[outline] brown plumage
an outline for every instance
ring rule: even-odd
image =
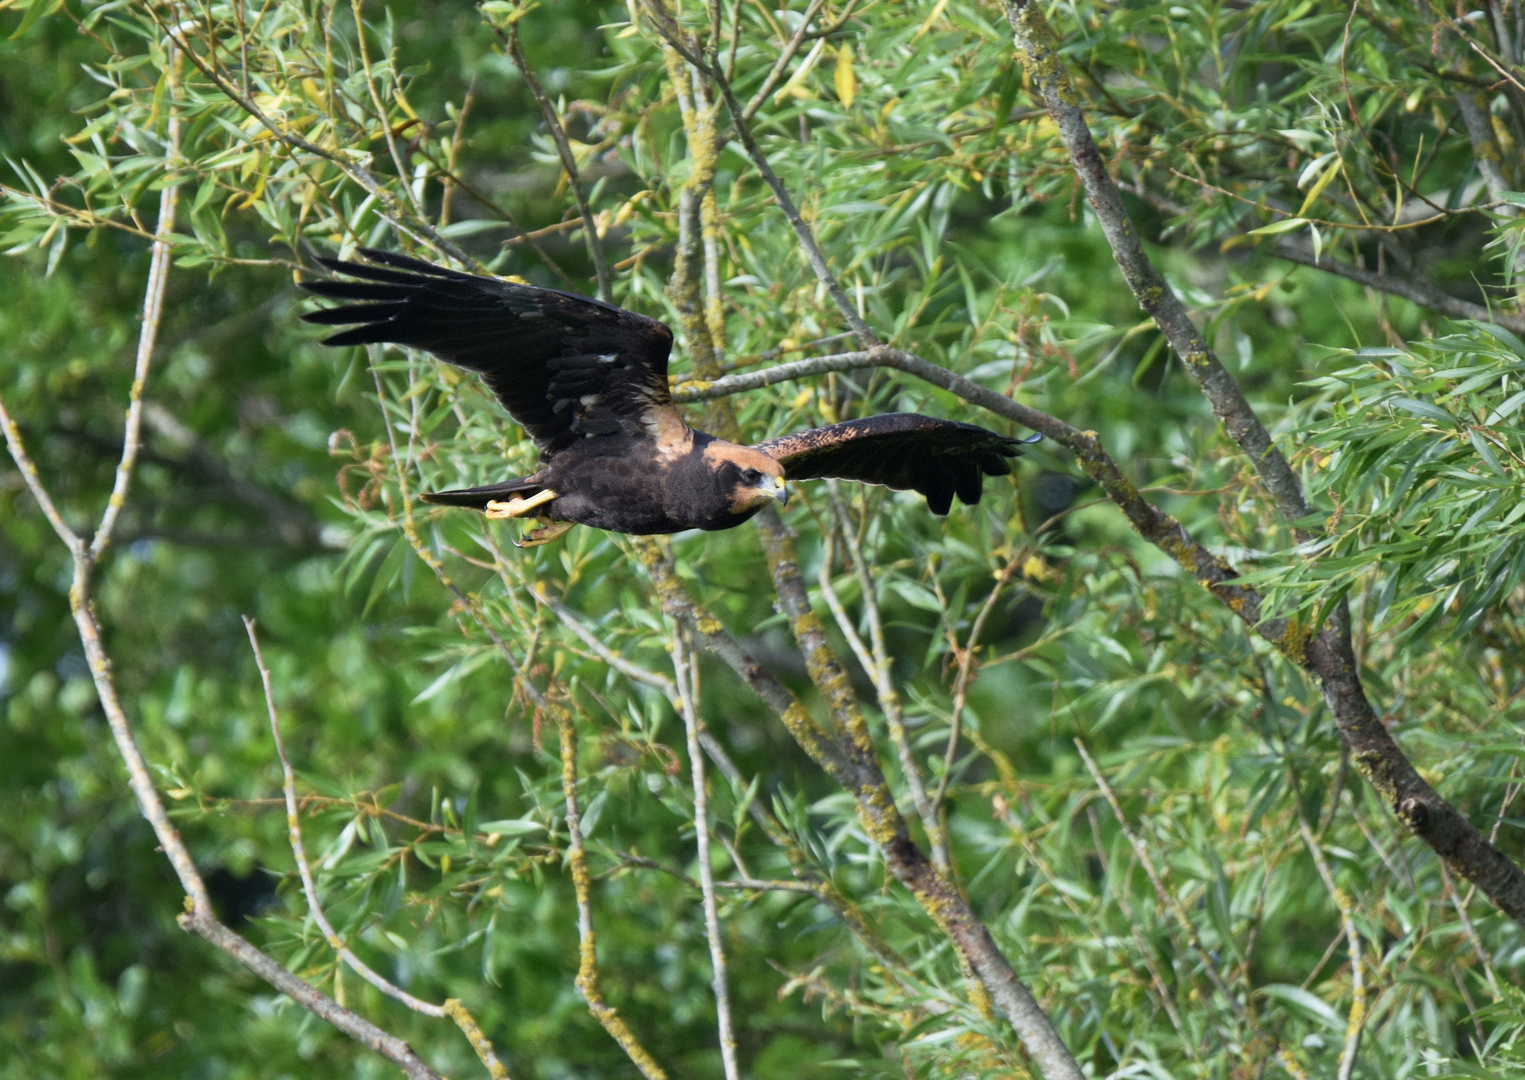
[[[771,500],[788,500],[783,481],[833,477],[922,492],[934,513],[946,514],[955,495],[968,505],[979,501],[984,475],[1007,475],[1021,441],[973,425],[902,413],[880,415],[803,431],[746,448],[687,427],[671,399],[666,368],[673,337],[666,325],[592,298],[454,271],[396,253],[361,249],[370,265],[321,259],[324,266],[355,281],[307,281],[303,287],[321,296],[354,303],[304,314],[308,322],[352,327],[324,340],[329,345],[395,343],[427,351],[448,362],[477,373],[541,451],[543,466],[532,475],[486,486],[426,494],[431,503],[477,508],[497,517],[537,516],[556,525],[530,533],[533,542],[545,542],[577,522],[616,532],[647,534],[730,528],[750,518]]]

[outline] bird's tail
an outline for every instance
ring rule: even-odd
[[[423,501],[434,504],[485,510],[489,501],[507,501],[512,495],[527,499],[543,490],[543,484],[531,478],[515,478],[490,485],[422,494]]]

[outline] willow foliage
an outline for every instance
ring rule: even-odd
[[[419,999],[464,1002],[515,1077],[633,1076],[633,1065],[578,997],[579,937],[555,714],[572,715],[602,993],[669,1076],[722,1075],[676,659],[687,655],[630,539],[578,528],[548,548],[514,549],[514,525],[420,505],[416,494],[530,471],[533,453],[474,380],[402,350],[324,351],[296,320],[308,303],[293,285],[315,257],[381,246],[592,294],[602,263],[615,301],[680,329],[674,378],[690,383],[700,328],[729,372],[848,350],[845,321],[717,104],[718,153],[697,155],[682,110],[718,100],[664,44],[644,3],[15,0],[0,5],[0,245],[0,392],[68,521],[89,521],[112,489],[159,191],[180,189],[160,347],[146,389],[144,456],[95,589],[114,669],[158,786],[231,923],[295,972],[460,1078],[483,1068],[455,1025],[411,1012],[344,969],[310,916],[278,803],[282,777],[240,614],[257,619],[294,768],[318,898],[338,933],[370,966]],[[995,7],[955,0],[774,5],[721,4],[714,48],[762,147],[858,315],[891,343],[1098,435],[1140,488],[1306,625],[1350,600],[1367,690],[1426,779],[1517,859],[1525,571],[1520,306],[1521,6],[1197,2],[1048,7],[1103,153],[1152,252],[1305,479],[1317,513],[1299,542],[1125,287]],[[1521,932],[1409,839],[1349,764],[1316,687],[1128,526],[1051,442],[971,507],[937,520],[911,495],[806,484],[788,510],[813,602],[849,672],[915,838],[935,849],[1091,1076],[1497,1076],[1519,1061]],[[66,558],[16,471],[0,475],[0,782],[11,801],[0,830],[0,1077],[383,1075],[392,1070],[172,924],[181,903],[123,782],[68,615]],[[700,717],[735,769],[709,775],[709,826],[741,1071],[761,1077],[1022,1075],[1029,1062],[921,908],[893,880],[852,806],[731,671],[703,656],[693,685]],[[760,663],[826,717],[772,591],[755,531],[673,537],[678,577]],[[783,381],[728,400],[749,439],[880,411],[915,410],[1025,433],[941,390],[889,370]],[[713,191],[694,256],[704,307],[672,287],[686,183]],[[504,51],[514,34],[566,140],[559,147],[525,76]],[[671,8],[685,32],[709,41],[711,11],[691,2]]]

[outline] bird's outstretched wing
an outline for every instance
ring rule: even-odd
[[[581,438],[616,434],[650,438],[663,445],[685,441],[688,431],[671,400],[666,370],[673,337],[664,324],[588,297],[454,271],[397,253],[360,249],[368,264],[323,259],[323,266],[357,281],[309,280],[302,287],[320,296],[352,303],[303,315],[305,322],[353,327],[325,339],[330,346],[389,342],[425,350],[450,363],[480,373],[487,386],[548,458]]]
[[[831,477],[884,485],[897,490],[915,490],[924,495],[933,514],[947,514],[955,494],[967,505],[979,502],[984,475],[1009,475],[1008,459],[1020,455],[1021,440],[1001,435],[978,426],[908,413],[890,413],[808,430],[759,443],[755,448],[777,459],[784,467],[786,480],[800,480]]]

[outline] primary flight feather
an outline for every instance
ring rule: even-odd
[[[480,509],[495,517],[538,517],[549,524],[529,534],[528,542],[546,542],[577,523],[632,535],[725,529],[743,523],[771,501],[787,501],[785,481],[832,477],[919,491],[935,514],[946,514],[955,495],[967,505],[979,502],[984,475],[1006,475],[1022,441],[973,425],[906,413],[884,414],[812,429],[743,447],[688,427],[669,392],[667,368],[673,333],[659,322],[588,297],[454,271],[397,253],[360,249],[369,264],[320,259],[326,268],[354,280],[305,281],[304,289],[348,304],[303,315],[307,322],[352,327],[325,339],[325,345],[398,344],[424,350],[453,365],[475,371],[541,451],[542,467],[531,475],[490,485],[423,495],[427,502]]]

